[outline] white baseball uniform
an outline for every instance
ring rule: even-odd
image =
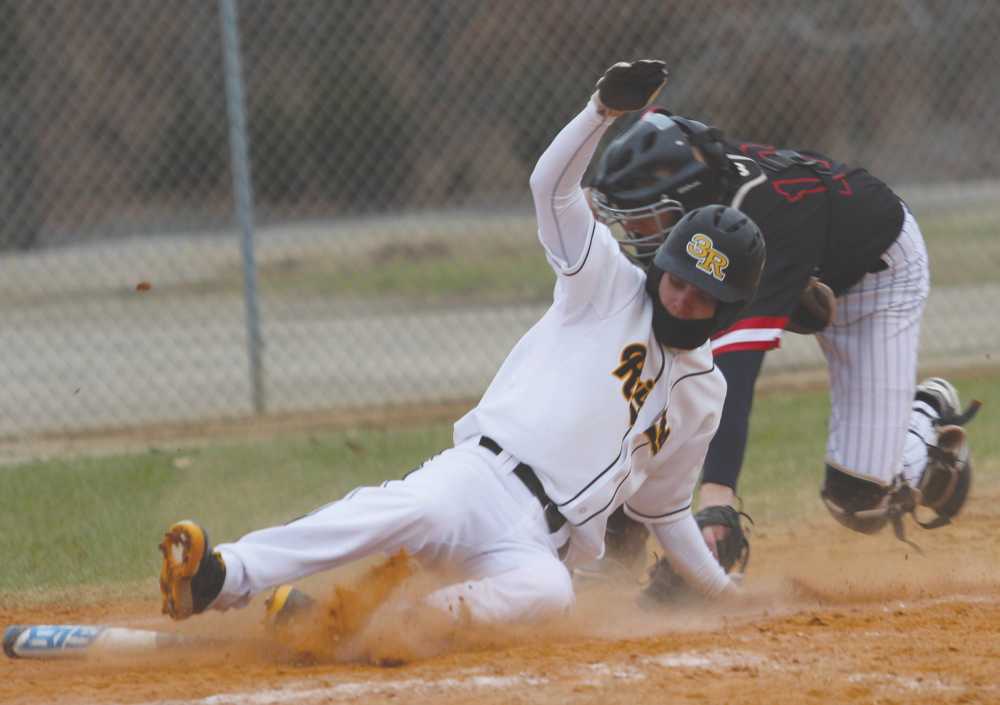
[[[456,613],[463,604],[476,619],[495,620],[531,617],[568,606],[574,598],[569,568],[602,555],[607,515],[623,504],[632,517],[650,524],[678,572],[707,595],[721,591],[730,582],[703,542],[689,507],[699,470],[722,410],[726,382],[714,366],[709,343],[689,352],[664,349],[652,334],[652,304],[644,289],[645,274],[626,259],[607,227],[594,220],[580,186],[585,169],[609,123],[591,103],[562,130],[538,162],[531,179],[542,246],[557,276],[553,305],[513,348],[478,405],[455,424],[454,445],[403,479],[360,489],[289,524],[253,532],[233,543],[218,546],[228,572],[216,609],[240,604],[259,591],[375,553],[404,549],[427,565],[443,564],[462,571],[467,579],[430,595],[429,602]],[[541,503],[517,473],[527,464],[567,524],[552,528]]]

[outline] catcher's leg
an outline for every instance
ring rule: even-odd
[[[883,256],[887,269],[869,274],[838,298],[834,323],[817,336],[828,362],[831,402],[831,411],[826,459],[826,476],[821,495],[827,507],[839,522],[863,533],[873,533],[890,521],[889,496],[895,487],[904,488],[894,501],[901,507],[914,502],[913,488],[902,481],[904,451],[913,402],[920,324],[929,288],[927,257],[919,227],[907,211],[899,237]]]
[[[937,516],[931,521],[916,521],[925,528],[936,528],[948,524],[965,504],[972,481],[972,469],[966,433],[962,426],[974,418],[980,404],[976,400],[962,413],[957,392],[949,382],[940,378],[931,378],[918,385],[913,405],[913,413],[907,443],[908,462],[904,464],[906,476],[899,476],[890,484],[883,484],[873,479],[857,476],[844,469],[828,465],[822,495],[824,502],[835,518],[846,526],[862,533],[875,533],[894,517],[914,510],[918,505],[930,508]],[[915,476],[909,473],[915,469]]]
[[[866,534],[876,533],[884,527],[889,520],[889,499],[891,486],[872,479],[855,475],[844,469],[827,464],[821,497],[826,507],[837,521],[848,528]]]
[[[981,404],[974,400],[963,413],[957,391],[948,381],[941,378],[928,378],[918,385],[914,404],[915,414],[919,413],[929,418],[935,438],[925,446],[926,459],[923,470],[914,484],[919,491],[919,503],[933,510],[938,517],[927,523],[920,523],[926,528],[934,528],[948,524],[961,510],[967,499],[972,480],[972,467],[966,433],[963,426],[973,419]]]

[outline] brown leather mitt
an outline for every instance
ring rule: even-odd
[[[806,335],[811,335],[822,331],[833,321],[836,305],[836,299],[832,290],[816,277],[811,277],[800,295],[798,305],[791,315],[785,329],[794,333]]]

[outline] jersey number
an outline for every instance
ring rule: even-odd
[[[826,193],[828,189],[826,183],[831,182],[837,185],[836,194],[848,197],[853,193],[844,173],[834,174],[833,165],[824,159],[809,157],[790,149],[780,149],[758,144],[743,144],[740,151],[750,156],[764,168],[777,174],[795,166],[805,167],[817,176],[793,178],[777,178],[771,179],[772,188],[781,196],[791,203],[799,202],[812,195]]]

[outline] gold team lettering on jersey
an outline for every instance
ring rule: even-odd
[[[650,444],[651,454],[656,455],[669,437],[671,430],[666,421],[666,412],[664,411],[644,433]]]
[[[625,347],[621,353],[619,366],[611,373],[619,379],[623,380],[622,393],[629,406],[630,424],[634,424],[642,407],[654,385],[654,380],[642,381],[640,378],[643,370],[647,352],[646,344],[634,343]]]
[[[729,259],[725,254],[714,248],[714,244],[711,238],[701,233],[692,236],[686,247],[687,253],[693,258],[697,260],[696,267],[719,281],[723,281],[725,277],[725,271],[729,264]]]

